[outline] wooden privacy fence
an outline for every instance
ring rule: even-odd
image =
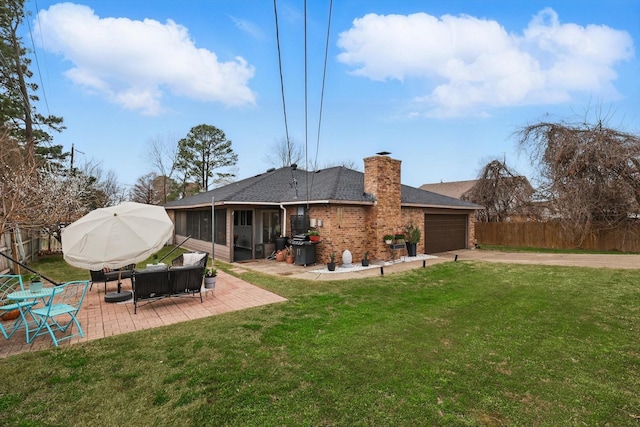
[[[5,232],[4,234],[0,234],[0,251],[18,261],[28,264],[34,261],[37,255],[43,253],[61,252],[61,246],[60,242],[46,233],[37,231],[32,233],[25,231],[18,232],[15,230]],[[4,257],[0,256],[0,275],[10,271],[14,273],[14,263]]]
[[[509,222],[495,223],[475,222],[475,237],[479,245],[494,245],[560,249],[573,249],[577,248],[592,250],[630,252],[640,252],[640,225],[632,224],[613,229],[593,229],[580,244],[576,244],[571,237],[565,233],[560,222]]]

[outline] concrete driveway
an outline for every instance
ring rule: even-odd
[[[438,258],[453,260],[457,254],[459,260],[476,260],[480,261],[524,264],[543,265],[571,266],[601,268],[626,269],[640,269],[640,255],[630,254],[556,254],[516,252],[512,253],[493,251],[472,249],[470,250],[463,250],[437,254]]]
[[[455,261],[456,257],[459,261],[468,260],[475,260],[479,261],[539,265],[575,266],[582,267],[624,269],[640,269],[640,255],[606,254],[568,254],[512,253],[473,249],[465,249],[456,251],[434,254],[434,256],[419,256],[415,258],[404,258],[404,262],[399,262],[392,265],[386,265],[380,270],[380,262],[374,262],[369,268],[356,270],[336,268],[336,274],[325,274],[326,267],[321,264],[317,264],[304,267],[271,260],[256,260],[234,263],[234,270],[240,272],[251,270],[273,275],[319,281],[328,280],[341,280],[355,278],[371,277],[419,268],[427,267],[438,263]]]

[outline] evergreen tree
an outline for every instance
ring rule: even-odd
[[[26,149],[28,154],[27,161],[34,161],[38,158],[46,160],[63,160],[69,153],[63,153],[60,146],[50,148],[49,145],[38,146],[53,139],[45,129],[59,131],[64,129],[62,118],[50,115],[45,116],[37,112],[34,106],[39,100],[37,93],[38,85],[30,80],[34,76],[29,68],[31,61],[27,55],[28,51],[23,44],[22,38],[18,36],[18,31],[25,18],[24,0],[3,0],[0,4],[0,124],[8,129],[11,135],[17,139]]]
[[[205,191],[209,190],[209,185],[215,181],[226,180],[236,175],[228,172],[214,172],[220,168],[235,166],[237,162],[237,155],[233,151],[231,141],[227,139],[223,131],[214,126],[202,124],[192,128],[186,137],[179,141],[177,168],[183,175],[183,181],[196,180],[201,190]]]

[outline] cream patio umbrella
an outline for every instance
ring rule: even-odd
[[[76,267],[92,270],[115,269],[144,260],[162,248],[173,235],[174,225],[163,207],[132,202],[126,202],[116,206],[97,209],[89,213],[63,229],[61,237],[63,254],[65,261]]]

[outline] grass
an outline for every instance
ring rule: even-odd
[[[21,426],[202,425],[257,426],[474,425],[632,425],[640,423],[640,351],[640,271],[494,264],[470,262],[452,262],[403,273],[359,280],[309,282],[245,272],[242,278],[289,298],[287,302],[51,350],[14,356],[0,361],[0,424]]]

